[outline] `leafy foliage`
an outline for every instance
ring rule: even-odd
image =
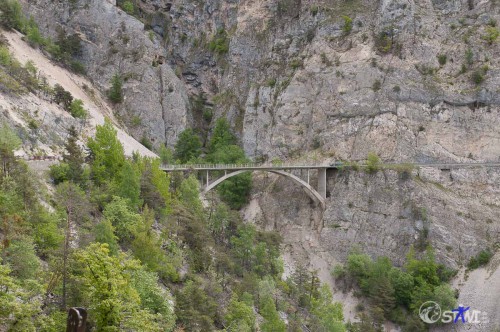
[[[181,132],[175,146],[175,151],[174,155],[175,159],[182,163],[186,163],[191,161],[200,156],[202,147],[200,139],[198,135],[191,129],[187,129]]]
[[[109,120],[106,118],[105,125],[97,125],[95,137],[89,139],[87,144],[91,154],[92,162],[91,171],[92,169],[92,177],[97,184],[101,184],[107,180],[114,179],[125,162],[124,150],[116,135],[116,131]]]
[[[456,305],[455,292],[444,281],[439,271],[443,267],[436,263],[431,249],[430,248],[422,259],[416,259],[413,247],[408,254],[404,269],[394,267],[387,257],[380,257],[374,262],[369,256],[355,252],[350,254],[346,266],[346,278],[352,278],[363,294],[371,300],[370,316],[365,318],[378,327],[384,320],[391,320],[401,325],[404,330],[413,331],[423,331],[423,325],[414,319],[405,319],[410,315],[416,315],[421,304],[427,301],[437,301],[444,310],[450,310]],[[364,323],[354,324],[355,329],[361,327]]]

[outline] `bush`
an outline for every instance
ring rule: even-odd
[[[58,104],[62,104],[62,105],[66,111],[69,111],[73,101],[73,97],[70,92],[66,91],[61,85],[57,84],[54,86],[53,95],[53,100]]]
[[[133,3],[130,1],[126,1],[122,4],[122,8],[126,13],[130,14],[133,14],[135,10]]]
[[[371,152],[368,154],[366,166],[368,172],[372,174],[377,172],[380,168],[380,158],[375,153]]]
[[[296,69],[301,68],[303,65],[303,63],[301,59],[293,59],[290,63],[291,68],[295,70]]]
[[[69,110],[71,114],[73,117],[83,119],[87,117],[87,112],[84,108],[83,105],[83,101],[79,99],[74,99],[71,103]]]
[[[221,55],[227,53],[229,49],[229,39],[226,31],[222,28],[218,29],[216,34],[210,42],[209,45],[209,49],[214,52]]]
[[[310,9],[310,12],[313,17],[314,17],[318,14],[319,8],[317,5],[313,5]]]
[[[377,92],[378,91],[381,89],[381,81],[377,79],[378,80],[375,80],[372,86],[373,91]]]
[[[477,85],[481,84],[484,80],[488,70],[489,70],[489,68],[488,66],[484,66],[478,69],[473,72],[471,78],[473,82]]]
[[[444,66],[446,64],[447,60],[447,55],[445,54],[439,54],[438,56],[437,54],[438,61],[441,66]]]
[[[23,15],[21,6],[18,1],[14,0],[2,0],[0,3],[0,22],[5,28],[10,29],[16,29],[21,31],[24,27],[24,23],[25,19]]]
[[[500,34],[499,30],[495,27],[494,26],[490,26],[486,28],[486,34],[481,37],[483,40],[487,41],[489,45],[492,45],[498,38]]]
[[[61,164],[57,164],[50,166],[50,169],[49,174],[55,185],[64,182],[68,180],[68,175],[70,171],[70,166],[66,163],[59,163]]]
[[[141,144],[145,147],[150,150],[152,150],[153,146],[151,141],[145,136],[143,136],[140,141]]]
[[[114,103],[121,103],[123,100],[122,88],[123,86],[123,79],[120,74],[117,73],[112,77],[111,82],[111,87],[108,91],[108,96],[110,100]]]
[[[344,23],[342,29],[345,35],[349,34],[352,30],[353,25],[352,20],[349,16],[342,16]]]
[[[478,253],[476,257],[472,257],[469,262],[467,266],[469,270],[472,270],[488,264],[493,255],[493,254],[489,249],[485,249]]]

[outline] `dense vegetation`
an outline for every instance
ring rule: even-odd
[[[175,151],[174,156],[178,163],[204,163],[239,164],[250,162],[241,147],[237,145],[237,138],[231,131],[228,121],[224,118],[220,118],[216,122],[211,138],[205,150],[205,155],[203,159],[201,156],[204,150],[200,139],[196,132],[191,129],[187,129],[181,133],[175,147]],[[228,203],[231,208],[237,209],[242,207],[246,202],[251,189],[251,173],[243,173],[243,174],[227,179],[217,187],[218,192],[224,201]]]
[[[421,259],[417,259],[413,247],[408,254],[406,262],[402,269],[394,267],[387,257],[380,257],[374,261],[367,255],[356,252],[350,254],[345,266],[336,266],[332,272],[339,281],[343,281],[346,288],[355,287],[359,290],[358,295],[366,297],[370,306],[368,310],[362,307],[358,308],[361,322],[349,325],[347,330],[364,332],[381,331],[383,323],[387,320],[395,322],[405,331],[411,332],[426,331],[427,327],[418,316],[418,311],[423,302],[430,301],[437,301],[441,306],[442,310],[452,310],[456,304],[456,292],[446,283],[455,273],[442,265],[436,263],[432,250],[429,247],[426,253]]]
[[[87,143],[88,154],[77,144],[78,136],[74,129],[70,129],[63,161],[51,169],[54,186],[53,194],[49,194],[30,172],[25,163],[14,156],[13,151],[22,144],[15,133],[5,125],[0,126],[0,219],[1,262],[0,267],[0,328],[12,331],[62,331],[65,323],[65,310],[71,306],[83,306],[89,310],[89,324],[97,331],[255,331],[301,331],[304,325],[315,331],[344,331],[341,305],[333,303],[329,287],[321,286],[315,273],[300,268],[286,280],[282,279],[283,266],[279,256],[280,237],[276,233],[259,231],[252,225],[242,223],[238,213],[215,197],[206,208],[199,199],[199,183],[194,174],[183,176],[179,174],[171,178],[159,169],[160,161],[141,157],[126,158],[112,125],[107,121]],[[235,140],[221,120],[211,140],[209,156],[215,159],[222,146],[231,147]]]

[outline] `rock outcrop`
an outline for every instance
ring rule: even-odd
[[[166,55],[160,38],[146,30],[143,23],[116,7],[112,2],[99,0],[70,2],[57,2],[45,0],[36,1],[21,1],[27,13],[35,18],[44,33],[55,38],[62,28],[68,34],[78,33],[82,40],[83,51],[79,59],[85,66],[88,76],[100,91],[105,92],[110,88],[111,78],[117,73],[124,79],[124,101],[115,107],[117,114],[137,139],[145,138],[152,141],[155,146],[165,143],[171,146],[175,143],[178,134],[190,124],[189,102],[187,91],[169,66],[165,64],[154,63],[155,58]]]

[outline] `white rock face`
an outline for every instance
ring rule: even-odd
[[[21,1],[27,12],[35,18],[44,32],[57,37],[57,30],[63,28],[68,34],[77,33],[82,39],[83,52],[81,59],[87,69],[87,73],[97,87],[104,92],[110,87],[111,78],[118,73],[125,79],[124,90],[125,101],[120,105],[115,105],[119,115],[128,126],[133,136],[140,140],[143,136],[152,141],[155,146],[165,143],[171,146],[175,143],[178,134],[185,129],[190,120],[188,112],[189,104],[186,89],[167,64],[153,66],[154,57],[165,55],[165,50],[154,33],[151,38],[143,23],[124,12],[108,1],[95,0],[77,3],[73,6],[66,2],[62,3],[44,0]]]

